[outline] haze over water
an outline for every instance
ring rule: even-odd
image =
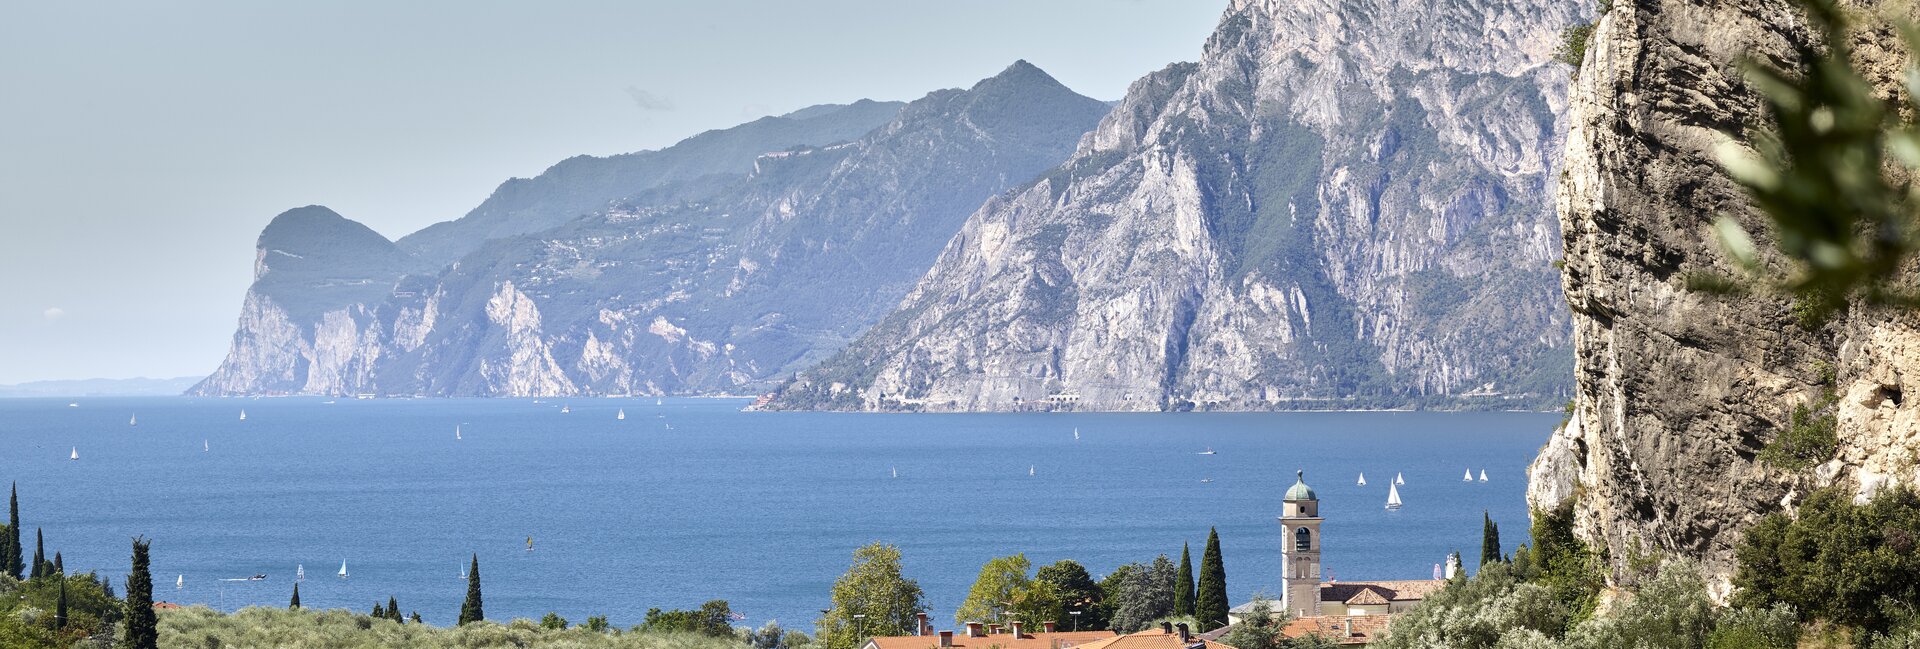
[[[744,401],[700,399],[452,400],[162,399],[0,400],[0,479],[19,481],[25,542],[38,526],[71,573],[97,569],[122,587],[132,535],[152,538],[156,600],[223,607],[286,605],[297,563],[307,568],[301,598],[306,607],[366,610],[392,596],[436,626],[452,622],[466,588],[459,574],[471,552],[480,556],[488,618],[608,615],[617,626],[637,624],[648,608],[691,608],[708,599],[726,599],[755,626],[769,619],[808,630],[854,548],[876,540],[900,545],[908,577],[919,580],[940,628],[952,628],[952,614],[985,560],[1024,551],[1036,566],[1071,557],[1099,575],[1193,543],[1196,563],[1210,526],[1219,527],[1232,603],[1279,590],[1279,498],[1301,468],[1323,502],[1327,570],[1337,579],[1422,579],[1453,549],[1477,561],[1483,509],[1501,524],[1506,551],[1526,541],[1525,467],[1560,416],[1540,413],[1282,413],[902,415],[738,412]],[[1394,472],[1406,474],[1401,512],[1382,510]],[[1489,475],[1487,483],[1461,481],[1468,469]],[[265,582],[221,582],[260,573]],[[344,559],[351,577],[334,577]]]

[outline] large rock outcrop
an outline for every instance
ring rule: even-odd
[[[786,386],[769,407],[924,410],[1440,407],[1536,407],[1568,398],[1569,331],[1555,270],[1558,232],[1550,199],[1561,142],[1567,71],[1551,59],[1561,29],[1587,12],[1578,0],[1235,0],[1197,63],[1174,65],[1140,80],[1068,161],[1021,190],[994,199],[972,216],[897,311],[841,354]]]
[[[1739,67],[1745,57],[1786,67],[1800,64],[1796,52],[1813,38],[1799,9],[1783,1],[1619,0],[1599,24],[1572,93],[1571,128],[1558,199],[1565,240],[1565,292],[1574,314],[1577,390],[1571,419],[1553,437],[1534,464],[1530,501],[1543,509],[1577,496],[1577,530],[1608,549],[1612,579],[1631,582],[1646,556],[1688,556],[1703,561],[1725,594],[1740,532],[1761,516],[1790,506],[1809,490],[1838,483],[1866,494],[1892,481],[1915,482],[1920,414],[1903,400],[1907,377],[1920,378],[1920,319],[1894,309],[1857,305],[1821,324],[1796,319],[1791,298],[1776,296],[1729,297],[1688,290],[1688,278],[1703,273],[1738,275],[1708,232],[1716,215],[1733,215],[1766,244],[1767,220],[1717,165],[1712,151],[1725,133],[1738,137],[1762,120],[1761,102]],[[1756,459],[1788,423],[1792,409],[1830,392],[1838,395],[1838,452],[1832,460],[1808,470],[1783,469]],[[1859,58],[1883,89],[1895,88],[1905,64],[1887,45],[1897,41],[1883,28],[1858,40]]]

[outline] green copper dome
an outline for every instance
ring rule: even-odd
[[[1296,500],[1317,500],[1317,496],[1313,490],[1304,482],[1304,471],[1297,471],[1297,481],[1285,494],[1284,499],[1289,501]]]

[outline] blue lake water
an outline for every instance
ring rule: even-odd
[[[768,619],[809,629],[855,547],[877,540],[896,544],[944,629],[984,560],[1023,551],[1037,566],[1068,557],[1101,575],[1120,564],[1177,554],[1190,541],[1197,563],[1210,526],[1220,530],[1232,602],[1279,590],[1279,498],[1302,468],[1323,502],[1326,569],[1339,579],[1427,578],[1449,550],[1477,558],[1483,509],[1500,522],[1508,550],[1526,540],[1525,468],[1559,415],[1523,413],[1034,414],[904,415],[739,412],[741,400],[605,399],[537,403],[527,400],[338,401],[162,399],[0,400],[0,480],[18,480],[26,544],[39,526],[70,572],[96,570],[122,583],[133,535],[151,538],[157,599],[227,608],[286,605],[296,565],[305,565],[304,605],[366,610],[391,596],[435,625],[453,621],[466,588],[460,573],[471,553],[479,553],[489,618],[608,615],[616,625],[636,624],[649,607],[693,607],[708,599],[725,598],[755,626]],[[1405,473],[1404,510],[1382,508],[1394,472]],[[1461,481],[1467,469],[1487,472],[1487,483]],[[222,582],[259,573],[265,582]],[[344,559],[351,577],[334,577]]]

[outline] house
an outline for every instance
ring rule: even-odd
[[[1194,634],[1186,624],[1171,625],[1163,622],[1160,629],[1110,637],[1106,639],[1081,645],[1076,649],[1236,649],[1216,640]]]
[[[1055,622],[1042,622],[1040,632],[1029,632],[1023,622],[1012,622],[1006,627],[976,622],[967,624],[962,635],[951,631],[934,632],[926,614],[920,613],[915,635],[872,637],[862,649],[1078,649],[1092,643],[1117,637],[1113,631],[1057,631]]]

